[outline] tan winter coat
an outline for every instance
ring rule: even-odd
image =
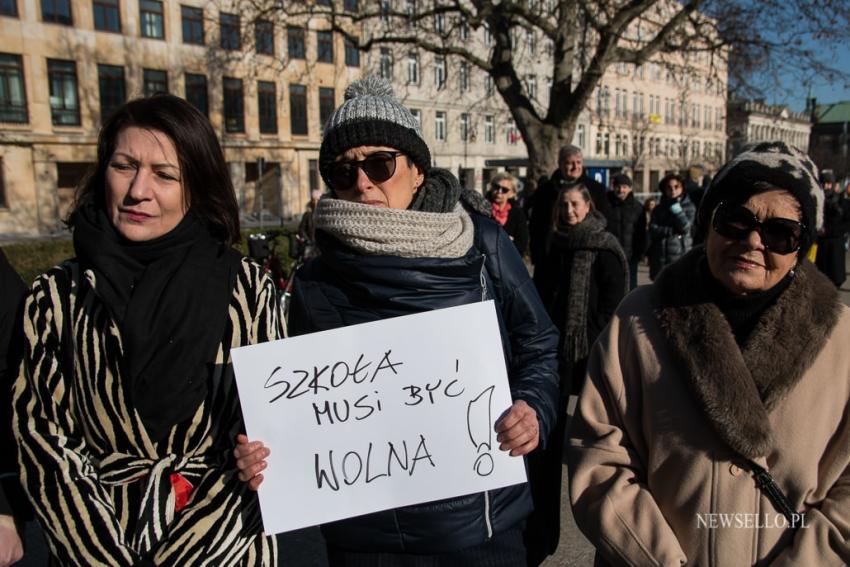
[[[763,315],[742,349],[737,346],[727,321],[714,304],[707,301],[697,267],[705,253],[699,248],[666,270],[653,286],[639,288],[625,299],[593,348],[570,439],[570,496],[576,521],[603,559],[612,565],[669,566],[690,565],[726,567],[757,565],[836,566],[850,563],[850,310],[839,302],[834,286],[806,261],[799,269],[792,283]],[[767,468],[797,511],[805,513],[803,526],[795,532],[782,528],[785,519],[755,485],[747,457]]]

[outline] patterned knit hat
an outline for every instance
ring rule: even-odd
[[[818,182],[818,173],[815,165],[807,155],[796,148],[777,141],[759,143],[747,149],[723,166],[713,179],[702,200],[698,215],[701,230],[706,231],[710,223],[713,211],[721,201],[743,202],[752,195],[770,188],[786,189],[798,200],[802,213],[802,221],[806,227],[808,244],[814,242],[817,232],[823,227],[823,214],[824,192]]]
[[[319,159],[320,173],[330,187],[330,169],[335,159],[348,149],[363,145],[387,146],[403,152],[426,174],[430,167],[431,155],[422,135],[419,123],[407,109],[396,100],[391,85],[384,79],[373,76],[367,76],[348,86],[345,92],[345,100],[333,113],[326,124]]]

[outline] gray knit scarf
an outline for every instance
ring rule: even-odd
[[[620,261],[626,274],[625,286],[628,287],[628,268],[624,252],[613,234],[605,231],[606,221],[600,212],[592,211],[581,223],[575,226],[559,225],[557,230],[551,234],[551,245],[562,250],[573,252],[572,264],[568,272],[570,280],[569,293],[566,306],[567,312],[563,340],[562,355],[567,362],[575,362],[587,356],[589,352],[587,329],[591,270],[598,251],[608,250],[614,253]]]
[[[347,246],[360,253],[372,255],[390,255],[408,258],[457,258],[466,254],[473,245],[474,231],[472,221],[464,205],[470,209],[489,216],[489,205],[481,195],[461,188],[457,179],[448,171],[432,167],[409,209],[405,210],[378,207],[329,198],[320,200],[314,213],[315,229],[326,232]]]

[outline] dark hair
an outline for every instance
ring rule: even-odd
[[[684,190],[685,181],[679,174],[671,173],[664,176],[659,182],[658,187],[663,196],[665,189],[671,180],[677,180],[682,186]]]
[[[551,225],[553,230],[557,230],[560,223],[560,215],[563,208],[563,196],[570,191],[578,191],[581,195],[585,202],[589,204],[589,213],[595,210],[596,208],[589,191],[585,185],[581,184],[579,184],[559,189],[555,205],[552,210],[553,210]]]
[[[239,211],[234,190],[219,141],[207,117],[185,100],[172,95],[162,94],[130,101],[115,110],[105,121],[98,137],[97,160],[77,189],[74,205],[68,221],[73,226],[75,211],[91,201],[98,207],[105,207],[105,173],[115,148],[118,136],[125,128],[134,127],[163,132],[175,146],[179,162],[181,179],[191,212],[206,222],[213,234],[229,245],[240,240]]]

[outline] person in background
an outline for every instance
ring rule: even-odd
[[[554,172],[546,183],[539,185],[532,198],[529,228],[531,261],[536,266],[545,259],[547,247],[547,241],[551,226],[552,211],[556,206],[557,195],[561,189],[579,185],[583,186],[589,191],[596,209],[607,219],[611,208],[605,195],[606,191],[604,186],[586,175],[581,149],[577,146],[569,145],[561,148],[558,157],[558,169]]]
[[[649,231],[650,242],[648,250],[650,277],[653,281],[663,268],[683,256],[692,247],[692,231],[696,210],[693,204],[684,193],[683,182],[682,178],[675,174],[668,174],[659,183],[659,189],[662,193],[661,200],[653,210],[650,218]]]
[[[528,245],[528,225],[526,215],[518,204],[516,198],[517,179],[509,173],[503,172],[495,175],[491,181],[488,197],[492,204],[492,218],[502,226],[516,247],[521,256],[525,255]]]
[[[834,284],[839,289],[846,279],[846,269],[845,262],[846,250],[845,245],[847,232],[850,232],[850,202],[842,198],[838,190],[834,174],[830,171],[823,171],[820,179],[825,195],[823,228],[817,239],[816,265]]]
[[[314,258],[319,252],[315,238],[315,225],[313,217],[315,209],[321,197],[321,191],[315,189],[310,192],[310,200],[305,211],[302,216],[298,229],[298,234],[304,242],[304,258],[309,259]]]
[[[608,322],[627,291],[628,281],[627,260],[622,248],[613,234],[605,230],[606,220],[595,208],[588,190],[580,185],[561,189],[550,223],[549,246],[546,259],[535,268],[539,276],[535,281],[546,309],[560,331],[559,356],[560,397],[558,407],[558,421],[547,443],[547,449],[529,459],[530,484],[551,498],[537,506],[529,521],[529,531],[535,531],[540,538],[548,538],[554,550],[557,545],[561,522],[560,514],[564,440],[569,394],[580,394],[584,379],[586,362],[590,347]]]
[[[277,540],[264,535],[257,498],[239,478],[231,455],[236,437],[244,428],[230,357],[230,349],[283,337],[274,283],[260,266],[230,246],[240,238],[238,205],[222,150],[209,119],[185,100],[168,94],[128,101],[107,118],[98,137],[96,163],[79,189],[70,218],[75,256],[37,278],[26,300],[24,322],[25,348],[23,364],[13,390],[13,428],[18,444],[21,481],[46,536],[54,563],[62,565],[152,566],[157,565],[276,566]]]
[[[632,179],[623,173],[613,176],[612,183],[613,190],[607,196],[611,206],[611,210],[607,229],[617,238],[628,260],[629,278],[629,289],[634,289],[637,285],[637,277],[638,265],[645,253],[647,238],[647,218],[644,212],[644,208],[634,196],[632,189]]]
[[[569,440],[570,500],[577,525],[597,549],[596,565],[719,566],[847,566],[850,562],[850,309],[842,303],[836,288],[804,257],[822,223],[822,196],[815,167],[807,155],[781,142],[764,142],[735,157],[716,174],[699,210],[699,230],[707,232],[705,247],[697,247],[664,270],[651,286],[641,286],[625,299],[590,354],[586,385],[576,409]]]
[[[495,301],[513,405],[495,409],[501,416],[494,426],[501,449],[519,458],[543,448],[556,419],[557,383],[557,331],[547,315],[521,257],[503,229],[489,218],[491,205],[477,192],[464,189],[452,172],[431,166],[431,155],[416,118],[395,97],[390,83],[370,75],[347,86],[344,100],[327,121],[319,154],[319,170],[331,193],[319,201],[314,216],[321,255],[296,273],[288,330],[294,336],[491,299]],[[534,506],[528,483],[495,490],[375,512],[322,525],[331,566],[433,566],[508,567],[524,565],[530,550],[522,537],[525,520]],[[269,451],[261,441],[240,436],[234,455],[245,484],[255,490],[262,481]]]
[[[4,456],[0,464],[0,567],[6,567],[15,563],[23,557],[23,524],[32,514],[19,481],[16,454],[17,450],[12,432],[11,413],[11,393],[13,381],[17,377],[19,365],[23,353],[22,328],[21,324],[23,301],[27,291],[27,287],[9,263],[4,253],[0,249],[0,421],[0,455]]]

